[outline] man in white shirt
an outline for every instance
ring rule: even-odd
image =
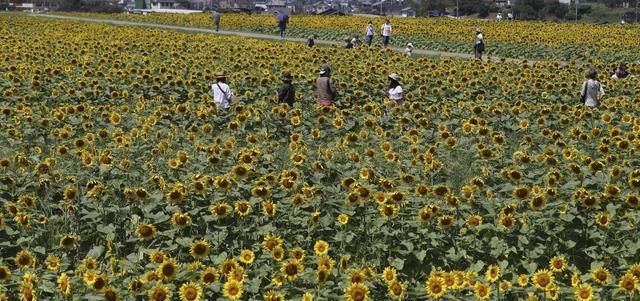
[[[389,20],[387,19],[381,28],[381,32],[383,39],[383,44],[385,48],[388,46],[390,38],[390,36],[392,32],[392,27]]]
[[[215,102],[219,108],[227,109],[229,108],[233,98],[233,94],[230,88],[226,83],[226,76],[224,72],[216,72],[216,83],[212,84],[211,91]]]
[[[474,47],[475,58],[480,60],[482,59],[482,55],[485,49],[485,46],[482,32],[478,27],[476,30],[475,44]]]

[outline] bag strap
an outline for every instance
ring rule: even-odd
[[[584,83],[584,86],[582,96],[586,97],[587,95],[588,80],[587,79]]]
[[[227,95],[225,95],[229,92],[228,91],[224,91],[219,84],[220,83],[216,83],[216,85],[222,93],[224,98],[224,100],[229,101],[229,99],[227,99]]]

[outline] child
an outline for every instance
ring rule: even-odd
[[[292,84],[292,76],[290,72],[283,72],[280,78],[283,82],[283,83],[278,92],[278,99],[279,103],[287,103],[291,108],[295,100],[295,88]]]
[[[406,48],[405,50],[405,54],[409,57],[413,56],[412,55],[413,47],[412,43],[408,43]]]

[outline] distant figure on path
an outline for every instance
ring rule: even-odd
[[[405,54],[409,57],[413,56],[412,55],[413,47],[412,43],[408,43],[405,49]]]
[[[336,83],[331,77],[331,69],[327,66],[323,66],[320,71],[319,76],[313,83],[315,94],[317,98],[316,103],[321,106],[326,107],[331,106],[333,101],[336,99],[337,95]]]
[[[218,9],[215,9],[213,12],[213,20],[215,28],[215,30],[217,33],[219,29],[220,19],[221,15]]]
[[[597,79],[598,73],[596,69],[591,68],[588,72],[588,80],[584,81],[582,85],[581,95],[581,99],[584,101],[586,106],[592,108],[599,106],[600,102],[599,103],[600,98],[604,95],[604,90],[601,84]]]
[[[481,60],[482,58],[482,54],[485,50],[485,46],[482,31],[478,28],[477,27],[476,31],[474,48],[475,58]]]
[[[295,101],[295,88],[292,84],[292,76],[290,72],[283,72],[280,78],[283,82],[283,83],[278,92],[278,99],[279,103],[287,103],[291,108]]]
[[[372,23],[372,21],[369,21],[367,26],[365,30],[365,34],[367,38],[367,42],[368,46],[371,46],[373,40],[374,34],[374,27]]]
[[[216,83],[211,85],[211,94],[213,94],[213,98],[218,107],[225,110],[229,109],[231,103],[233,99],[233,94],[230,88],[226,82],[226,76],[224,72],[216,72]]]
[[[383,38],[383,46],[386,48],[388,46],[390,39],[390,38],[392,31],[392,27],[390,22],[387,18],[381,28],[381,34]]]
[[[311,48],[312,47],[315,45],[315,40],[317,37],[317,35],[315,34],[313,34],[309,36],[307,40],[307,46]]]
[[[281,38],[285,38],[285,34],[286,28],[289,22],[289,15],[286,13],[281,11],[277,11],[275,12],[278,25],[279,29]]]

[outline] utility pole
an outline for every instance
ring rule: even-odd
[[[635,18],[635,22],[637,25],[638,21],[638,6],[639,0],[636,0]]]
[[[456,0],[456,17],[459,17],[459,0]]]
[[[576,24],[578,21],[578,0],[575,0],[575,8],[576,20]]]

